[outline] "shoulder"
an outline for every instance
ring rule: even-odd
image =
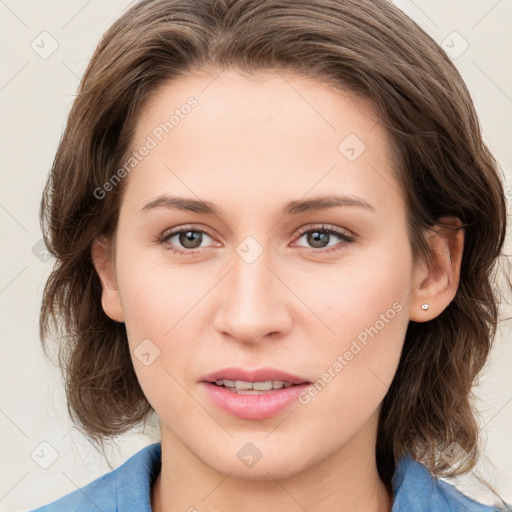
[[[417,512],[497,512],[497,508],[479,503],[464,495],[453,486],[432,476],[425,466],[417,462],[409,456],[405,456],[398,461],[396,470],[393,479],[393,486],[394,498],[392,512],[403,512],[413,510]]]
[[[96,511],[107,512],[135,510],[139,512],[150,512],[150,493],[152,481],[159,471],[161,463],[161,443],[155,443],[145,447],[130,458],[123,464],[113,471],[102,476],[83,487],[49,504],[34,510],[31,512],[87,512]]]

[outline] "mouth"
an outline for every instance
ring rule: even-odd
[[[212,403],[225,413],[242,419],[253,420],[261,420],[272,417],[283,412],[297,402],[300,396],[311,383],[303,378],[280,370],[272,369],[246,370],[238,368],[226,368],[203,377],[200,381],[203,391]]]
[[[282,408],[290,404],[311,383],[308,379],[276,368],[262,368],[254,369],[230,367],[218,370],[202,377],[201,381],[212,399],[224,410],[241,417],[255,419],[268,417],[276,413]]]

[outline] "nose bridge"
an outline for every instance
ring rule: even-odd
[[[260,248],[257,256],[258,249],[254,243],[250,240],[240,244],[234,257],[234,261],[232,270],[227,277],[227,290],[219,307],[216,323],[219,331],[230,335],[236,339],[247,343],[256,342],[266,335],[272,333],[281,333],[288,329],[290,320],[285,305],[285,298],[282,294],[283,290],[279,290],[279,281],[268,267],[270,263],[269,252]]]

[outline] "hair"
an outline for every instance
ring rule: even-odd
[[[56,261],[44,289],[40,320],[40,334],[45,352],[51,327],[59,333],[59,360],[62,367],[70,416],[88,438],[97,445],[142,423],[153,410],[140,387],[131,360],[125,325],[108,318],[101,305],[102,286],[91,260],[91,245],[96,238],[115,238],[120,202],[127,179],[122,179],[104,200],[93,193],[113,176],[129,152],[140,113],[158,87],[196,72],[231,69],[244,73],[288,71],[369,100],[390,137],[393,159],[407,210],[407,227],[413,259],[433,266],[433,254],[424,235],[430,227],[466,230],[459,285],[453,300],[438,317],[424,323],[409,322],[397,371],[380,411],[376,456],[380,476],[388,486],[398,458],[406,453],[424,462],[434,475],[454,476],[468,472],[476,464],[479,453],[479,429],[472,403],[471,388],[487,360],[499,321],[499,303],[494,274],[506,235],[506,201],[497,163],[483,140],[474,106],[460,73],[437,43],[418,25],[387,0],[144,0],[133,5],[103,35],[83,76],[42,196],[40,218],[46,245]],[[456,464],[449,465],[441,454],[454,442],[460,444]],[[458,217],[461,227],[441,223],[443,216]]]

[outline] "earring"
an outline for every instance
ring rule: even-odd
[[[427,310],[429,307],[428,303],[424,303],[426,304],[422,304],[421,307],[423,310]]]

